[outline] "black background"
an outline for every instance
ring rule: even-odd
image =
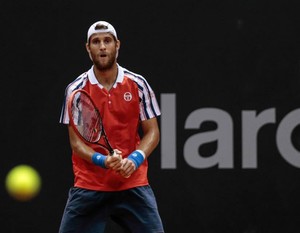
[[[149,178],[156,195],[166,232],[241,233],[294,233],[299,231],[300,203],[299,169],[289,164],[280,156],[275,143],[275,135],[278,124],[285,115],[299,106],[300,67],[299,4],[297,0],[215,0],[155,1],[151,0],[137,1],[90,1],[36,0],[20,1],[13,0],[0,3],[1,57],[1,131],[0,204],[1,232],[10,233],[28,232],[37,233],[48,233],[57,232],[69,189],[73,181],[70,153],[66,128],[58,123],[65,87],[77,76],[90,68],[91,63],[85,50],[86,33],[91,24],[99,20],[106,20],[114,25],[121,41],[119,64],[147,78],[159,100],[162,93],[177,93],[177,169],[161,169],[161,155],[159,146],[150,158]],[[234,169],[219,169],[215,167],[204,169],[191,168],[184,160],[182,148],[187,138],[196,132],[184,129],[184,123],[190,112],[205,107],[219,108],[228,112],[234,120]],[[269,108],[276,108],[276,123],[264,127],[258,138],[258,159],[259,165],[257,169],[241,169],[241,110],[254,110],[260,112]],[[8,195],[4,187],[5,176],[11,168],[22,163],[29,164],[38,170],[42,178],[42,190],[37,197],[27,202],[18,202]],[[300,148],[297,129],[294,134],[295,147]],[[117,226],[110,224],[108,232],[120,232]]]

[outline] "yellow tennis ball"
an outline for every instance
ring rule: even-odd
[[[39,192],[41,187],[41,180],[40,176],[36,170],[32,167],[27,165],[18,165],[9,171],[6,177],[6,187],[9,194],[14,198],[19,201],[27,201],[31,199],[36,196]]]

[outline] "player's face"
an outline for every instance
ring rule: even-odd
[[[118,51],[119,47],[119,42],[118,40],[116,41],[113,36],[109,33],[98,33],[93,35],[92,35],[90,39],[90,43],[86,45],[87,49],[88,52],[94,64],[97,68],[98,69],[102,71],[108,70],[112,68],[116,61]]]

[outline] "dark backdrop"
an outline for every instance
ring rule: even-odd
[[[88,26],[98,20],[107,20],[115,26],[121,43],[119,64],[146,77],[156,93],[159,104],[168,93],[175,97],[176,114],[172,120],[176,129],[165,127],[160,145],[150,158],[149,178],[156,195],[166,232],[240,233],[299,232],[299,211],[300,177],[299,162],[289,163],[280,153],[276,139],[277,131],[281,121],[290,113],[297,111],[299,106],[299,55],[299,1],[277,0],[174,0],[170,2],[148,0],[140,1],[80,1],[36,0],[20,1],[12,0],[0,2],[1,54],[1,136],[0,199],[1,205],[0,212],[1,232],[10,233],[28,232],[37,233],[50,233],[57,232],[69,188],[73,181],[70,154],[66,128],[58,123],[65,86],[92,65],[84,48]],[[209,108],[223,110],[232,121],[227,137],[233,136],[232,147],[233,166],[222,169],[216,161],[214,166],[200,168],[187,162],[187,156],[213,158],[218,150],[220,141],[214,139],[200,146],[197,155],[186,154],[184,148],[193,135],[216,131],[220,125],[209,119],[202,128],[189,129],[185,124],[192,111]],[[7,194],[4,185],[5,176],[11,168],[22,163],[29,164],[38,170],[42,178],[42,190],[37,197],[25,203],[16,201]],[[242,164],[243,145],[243,112],[250,111],[258,115],[268,109],[275,109],[275,119],[261,128],[255,140],[257,144],[252,153],[257,153],[257,166],[245,169]],[[297,113],[294,116],[293,130],[289,139],[296,152],[295,158],[300,157],[300,143]],[[168,157],[168,149],[176,158],[176,163],[169,167],[162,164],[162,158]],[[110,224],[108,232],[119,232],[116,225]],[[169,135],[174,140],[171,144],[166,138],[173,129],[176,135]]]

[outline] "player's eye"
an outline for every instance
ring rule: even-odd
[[[105,38],[104,43],[107,44],[111,43],[112,39],[110,38]]]
[[[95,39],[91,41],[92,44],[96,44],[95,45],[100,43],[100,40],[99,39]]]

